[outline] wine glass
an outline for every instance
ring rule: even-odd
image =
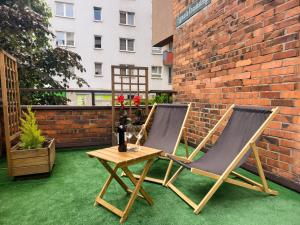
[[[130,141],[133,136],[133,126],[130,124],[128,124],[126,128],[126,139],[129,141],[127,141],[130,145]]]
[[[140,128],[137,126],[135,130],[134,135],[136,137],[137,141],[138,150],[140,150],[140,143],[142,138],[144,134],[144,130],[143,126]]]
[[[114,141],[115,139],[118,145],[119,143],[119,136],[117,132],[115,131],[112,132],[115,138]]]

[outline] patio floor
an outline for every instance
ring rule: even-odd
[[[87,149],[72,151],[61,151],[57,153],[56,163],[51,177],[35,179],[27,179],[14,181],[6,175],[6,166],[4,161],[0,162],[0,225],[10,225],[57,224],[61,225],[94,224],[119,224],[119,218],[102,207],[93,207],[94,200],[108,175],[101,166],[96,159],[89,159],[85,153]],[[169,189],[156,184],[144,183],[145,190],[153,197],[154,205],[150,206],[143,200],[139,199],[135,202],[127,220],[125,224],[165,224],[199,224],[203,225],[210,224],[270,224],[274,225],[299,224],[300,218],[300,195],[276,184],[269,182],[271,187],[280,192],[279,196],[273,197],[260,193],[227,184],[224,184],[199,215],[195,215],[190,207]],[[186,170],[175,183],[180,187],[185,185],[184,192],[198,202],[210,188],[213,183],[213,180],[193,175]],[[106,196],[108,200],[121,208],[125,206],[129,198],[117,183],[112,183]],[[161,167],[166,167],[166,161],[158,161],[152,167],[151,173],[158,175]],[[253,179],[258,180],[258,177],[240,169],[241,174],[251,175]],[[128,185],[130,180],[123,177]],[[135,171],[141,166],[135,166]]]

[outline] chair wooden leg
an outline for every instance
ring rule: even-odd
[[[186,158],[190,157],[189,156],[188,146],[187,137],[187,130],[185,127],[184,132],[184,138],[185,148]]]
[[[168,182],[166,186],[167,186],[171,183],[173,183],[180,173],[183,171],[184,167],[182,165],[175,173]]]
[[[168,180],[169,175],[171,171],[173,164],[173,160],[170,160],[166,173],[164,178],[163,185],[164,186],[166,186],[166,184]]]
[[[175,173],[169,181],[168,180],[167,187],[168,187],[172,190],[188,204],[194,209],[196,209],[197,205],[196,203],[195,203],[182,192],[176,187],[173,183],[175,180],[183,170],[184,168],[182,165]]]
[[[125,222],[128,216],[128,214],[135,200],[143,182],[145,177],[147,174],[153,161],[153,159],[149,159],[151,160],[148,160],[145,166],[140,178],[137,183],[135,188],[132,193],[129,201],[124,211],[124,213],[120,220],[121,223]]]
[[[257,148],[255,144],[256,143],[252,143],[251,145],[254,155],[255,158],[258,171],[258,173],[261,179],[263,187],[263,190],[267,193],[273,195],[278,195],[278,192],[273,190],[269,189],[266,178],[265,177],[264,173],[260,159]]]
[[[221,185],[223,183],[223,179],[224,178],[220,177],[210,190],[201,201],[198,205],[194,211],[195,214],[199,214],[200,212],[210,199],[217,190]]]
[[[231,174],[239,178],[239,179],[243,180],[248,183],[255,185],[263,189],[263,185],[255,181],[253,181],[253,180],[238,173],[234,171],[232,171]]]

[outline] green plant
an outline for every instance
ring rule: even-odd
[[[21,142],[20,147],[23,149],[32,149],[41,148],[43,143],[45,142],[45,137],[41,135],[41,131],[38,128],[36,121],[35,115],[32,111],[30,106],[28,106],[27,109],[28,112],[23,112],[25,119],[21,119],[21,133],[20,138]]]
[[[161,93],[163,94],[158,95],[157,94],[154,98],[150,100],[150,104],[159,103],[171,103],[172,101],[171,97],[168,97],[170,96],[166,93]]]

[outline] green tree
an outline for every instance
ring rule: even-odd
[[[68,84],[70,80],[75,80],[78,86],[88,85],[86,81],[75,74],[69,68],[75,68],[83,73],[85,70],[81,63],[81,58],[77,53],[58,47],[54,48],[51,44],[55,36],[50,30],[49,18],[51,18],[51,12],[46,3],[42,0],[0,0],[0,48],[6,51],[16,57],[18,61],[20,82],[20,88],[56,88],[60,89],[69,88]],[[67,100],[63,95],[58,95],[54,93],[35,93],[37,94],[22,95],[22,104],[65,104]]]

